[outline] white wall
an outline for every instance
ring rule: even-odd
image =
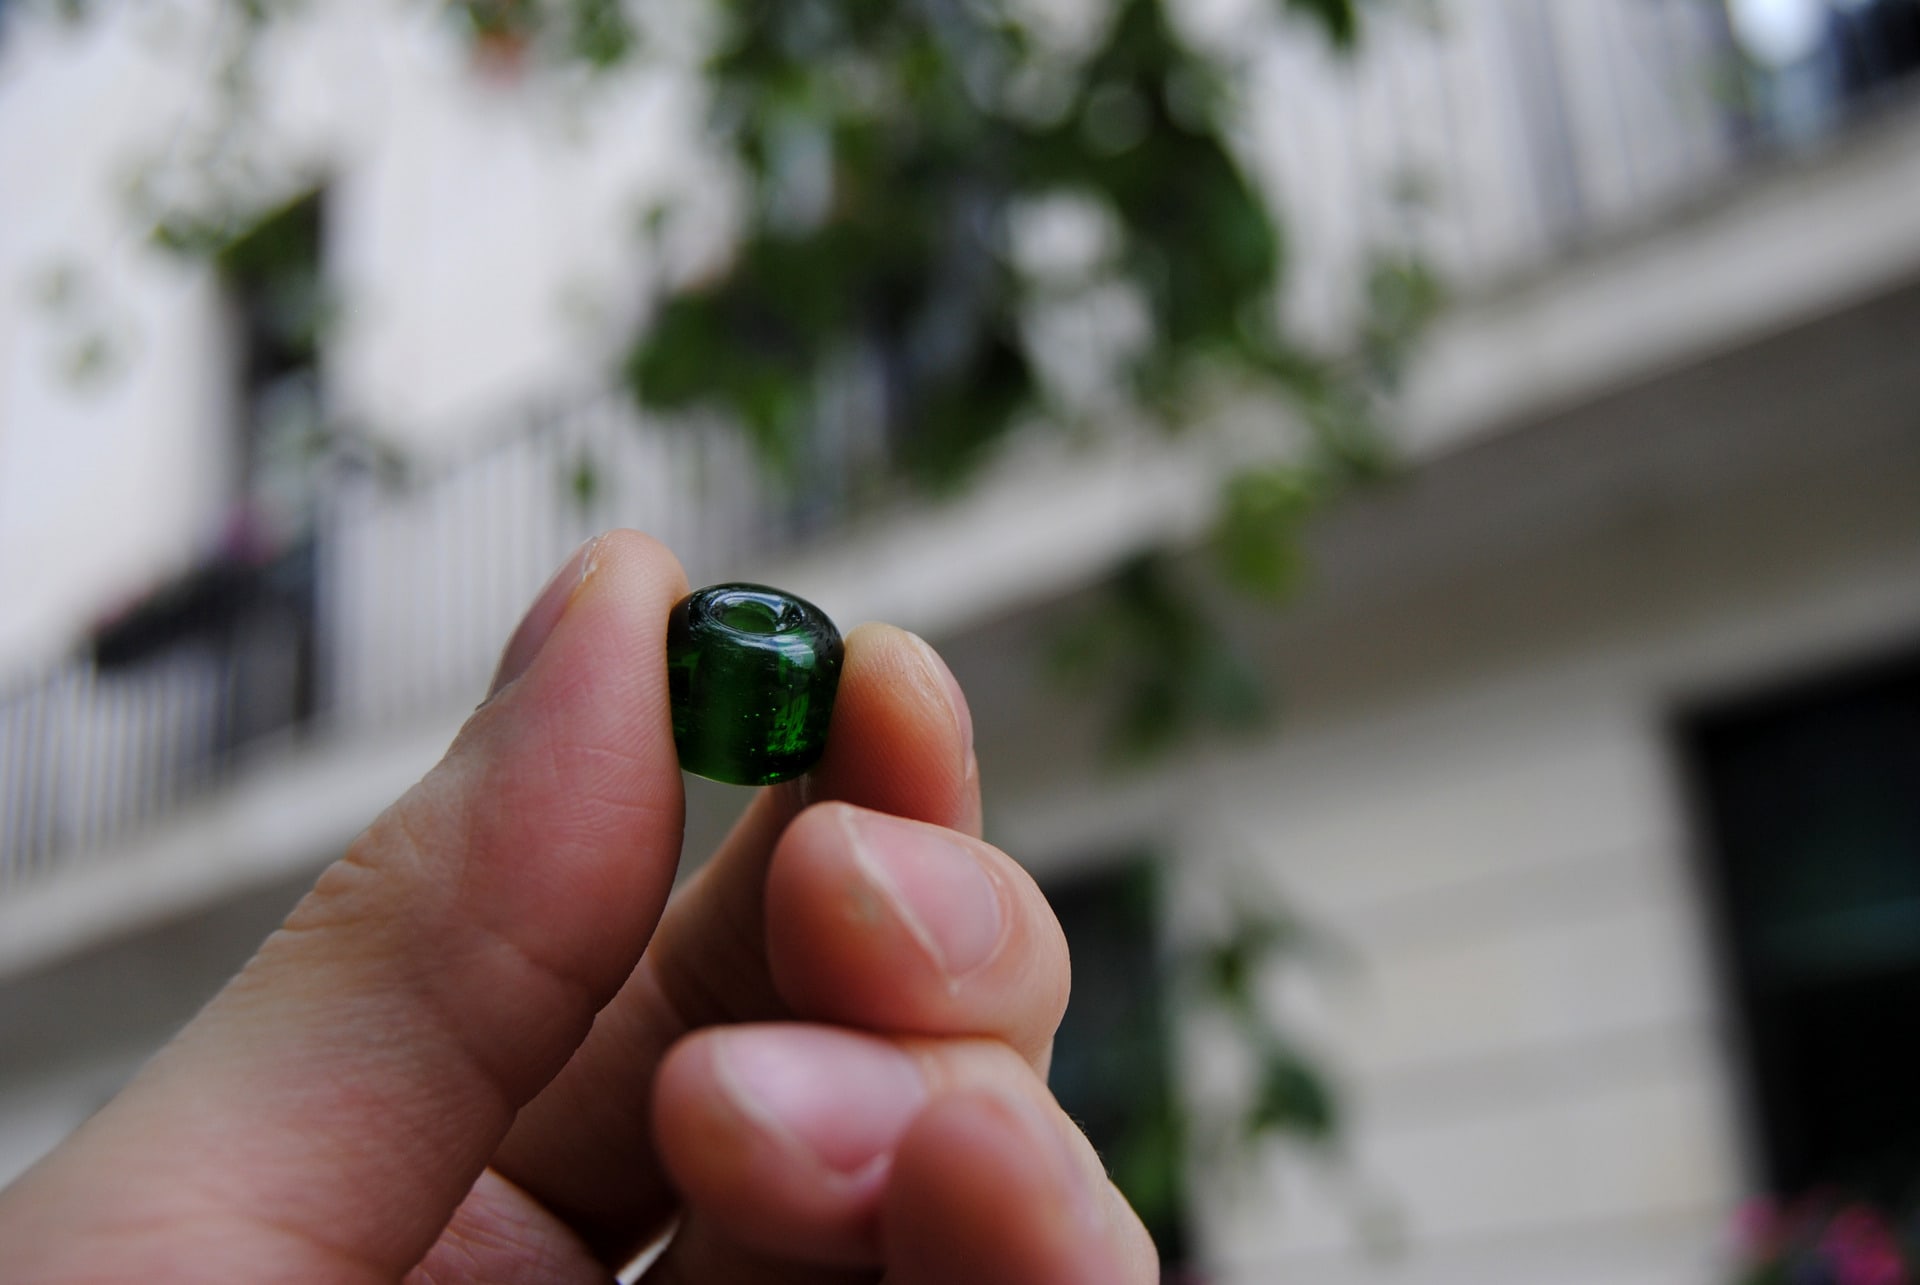
[[[531,401],[598,387],[638,305],[643,266],[636,229],[646,208],[669,190],[701,198],[674,228],[673,252],[690,262],[725,229],[724,194],[691,131],[701,112],[697,82],[679,61],[586,83],[503,77],[478,71],[436,7],[356,0],[308,9],[261,51],[262,108],[245,118],[269,142],[251,153],[269,172],[262,189],[289,194],[320,176],[329,179],[329,263],[351,300],[326,377],[332,411],[408,447],[430,451],[459,436],[504,426]],[[231,422],[221,310],[207,273],[153,252],[131,194],[136,176],[176,173],[208,135],[207,75],[225,32],[201,0],[152,0],[108,7],[79,28],[13,14],[0,50],[0,602],[0,674],[61,649],[103,611],[184,567],[218,535],[230,480]],[[66,372],[94,338],[111,349],[97,376],[77,383]],[[69,299],[47,298],[63,276]]]
[[[14,20],[0,49],[0,602],[0,661],[10,673],[22,658],[57,650],[83,624],[184,558],[211,531],[213,506],[224,483],[217,308],[203,276],[151,256],[123,209],[138,140],[184,107],[178,80],[127,31],[84,36]],[[89,343],[105,344],[102,369],[91,379],[70,372]]]
[[[1575,524],[1540,453],[1527,471],[1543,489],[1533,505],[1476,514],[1462,472],[1510,488],[1516,458],[1491,449],[1364,506],[1321,550],[1319,587],[1284,624],[1259,626],[1285,706],[1274,738],[1206,749],[1145,777],[1079,777],[1059,764],[1083,761],[1088,723],[1004,660],[1047,632],[1029,619],[996,626],[953,649],[958,675],[975,694],[992,833],[1042,872],[1153,845],[1171,861],[1179,931],[1218,921],[1223,898],[1242,886],[1270,887],[1352,948],[1356,967],[1278,979],[1266,999],[1334,1062],[1353,1108],[1351,1173],[1331,1173],[1284,1149],[1242,1173],[1211,1161],[1197,1172],[1198,1241],[1223,1282],[1405,1282],[1409,1285],[1704,1285],[1723,1278],[1729,1215],[1751,1182],[1729,1016],[1714,973],[1670,721],[1690,704],[1920,639],[1920,450],[1904,393],[1894,409],[1909,429],[1830,453],[1809,448],[1734,486],[1682,483],[1667,459]],[[1203,1108],[1244,1073],[1220,1032],[1204,1020],[1187,1025],[1180,1055],[1183,1082]],[[1665,434],[1677,456],[1716,439],[1727,453],[1759,453],[1758,417],[1735,398],[1694,431]],[[1359,1250],[1354,1191],[1381,1195],[1404,1222],[1404,1253],[1372,1260]],[[1589,472],[1617,466],[1634,441],[1622,422],[1590,441]],[[1738,368],[1712,384],[1779,400]],[[1453,561],[1433,553],[1481,526]],[[1617,408],[1666,424],[1644,399]],[[1448,488],[1448,506],[1424,504],[1428,484]]]
[[[1405,1280],[1706,1281],[1700,1266],[1741,1183],[1716,1018],[1659,718],[1661,702],[1648,693],[1591,681],[1575,664],[1420,699],[1343,725],[1302,732],[1218,783],[1187,821],[1182,859],[1263,865],[1270,880],[1359,951],[1359,972],[1322,993],[1278,997],[1350,1075],[1358,1170],[1382,1187],[1407,1220]],[[1201,1207],[1208,1239],[1239,1280],[1356,1276],[1350,1215],[1305,1165],[1276,1160],[1257,1181],[1208,1185]],[[1561,1265],[1544,1274],[1538,1255],[1551,1245]],[[1211,1056],[1203,1043],[1188,1052],[1202,1070]]]

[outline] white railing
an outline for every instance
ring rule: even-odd
[[[835,530],[837,511],[767,483],[745,444],[731,435],[644,428],[625,395],[611,393],[546,414],[455,457],[393,476],[343,458],[324,472],[312,541],[262,564],[201,569],[161,598],[161,607],[94,639],[84,652],[0,694],[0,897],[85,857],[242,773],[260,745],[314,737],[351,738],[479,700],[503,641],[541,582],[587,534],[619,525],[645,527],[680,550],[700,551],[689,575],[710,577],[772,552],[804,546],[810,533]]]
[[[437,466],[430,475],[393,486],[366,469],[345,470],[331,486],[320,530],[318,602],[321,643],[321,707],[336,726],[358,729],[479,695],[505,638],[546,576],[589,534],[618,525],[643,527],[695,562],[687,571],[696,583],[778,550],[804,544],[810,529],[832,530],[840,513],[814,511],[766,480],[746,444],[731,434],[671,431],[645,426],[625,396],[612,393],[536,419],[530,427]]]
[[[101,671],[89,660],[76,657],[0,696],[0,895],[50,874],[56,865],[80,859],[162,815],[227,774],[234,761],[222,730],[231,712],[231,670],[213,651],[195,648],[178,651],[127,672]]]
[[[1372,252],[1411,246],[1452,285],[1470,293],[1552,260],[1579,244],[1630,229],[1715,186],[1756,141],[1749,124],[1729,109],[1724,90],[1736,62],[1724,8],[1710,0],[1437,0],[1433,4],[1372,5],[1364,50],[1350,61],[1309,39],[1270,41],[1252,63],[1250,159],[1286,210],[1293,272],[1290,303],[1295,320],[1329,336],[1350,331],[1359,300],[1355,284]]]

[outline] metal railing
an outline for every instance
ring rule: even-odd
[[[1412,247],[1462,296],[1497,286],[1581,248],[1617,238],[1725,190],[1754,160],[1818,146],[1858,118],[1913,101],[1920,78],[1920,4],[1913,0],[1831,2],[1821,42],[1790,67],[1769,69],[1742,49],[1722,0],[1434,0],[1371,8],[1364,50],[1350,62],[1312,41],[1277,42],[1257,62],[1248,154],[1288,212],[1291,314],[1310,330],[1332,337],[1352,332],[1367,260],[1377,251]]]
[[[1374,252],[1411,246],[1448,282],[1472,290],[1549,261],[1573,245],[1657,216],[1727,174],[1747,147],[1720,90],[1735,54],[1724,8],[1707,0],[1629,0],[1568,4],[1561,0],[1444,0],[1436,4],[1374,7],[1362,55],[1349,62],[1312,41],[1276,42],[1255,66],[1252,159],[1286,207],[1295,270],[1288,287],[1294,318],[1329,336],[1350,332],[1361,298],[1356,288]]]
[[[316,594],[320,642],[320,707],[335,726],[362,729],[479,696],[505,638],[546,576],[592,533],[619,525],[642,527],[681,553],[696,584],[839,528],[849,508],[769,481],[745,440],[728,433],[667,430],[643,424],[625,394],[609,393],[536,418],[527,427],[435,465],[430,473],[395,483],[366,468],[344,468],[330,481],[319,527]]]
[[[312,544],[272,563],[235,572],[244,587],[166,624],[157,640],[124,642],[128,627],[97,638],[82,652],[0,694],[0,895],[102,848],[233,778],[261,746],[320,730],[330,735],[362,733],[478,700],[505,637],[544,577],[588,534],[615,525],[643,525],[681,549],[700,550],[702,566],[725,567],[802,539],[820,516],[765,482],[743,444],[723,435],[643,432],[624,397],[612,394],[550,414],[420,474],[396,478],[348,461],[327,469]],[[286,576],[289,563],[311,570]]]
[[[81,861],[234,779],[262,743],[314,731],[352,737],[477,700],[505,635],[544,577],[587,534],[614,524],[641,525],[699,561],[688,569],[696,584],[844,525],[854,508],[847,495],[877,444],[840,440],[815,470],[827,485],[789,490],[766,483],[743,441],[640,424],[624,398],[611,394],[547,413],[410,476],[340,458],[323,475],[312,543],[300,574],[272,589],[246,579],[220,608],[127,655],[82,654],[0,692],[0,896]],[[1702,0],[1447,0],[1440,31],[1403,16],[1375,22],[1364,55],[1349,66],[1309,43],[1275,45],[1257,66],[1248,160],[1288,209],[1295,311],[1312,327],[1349,325],[1359,267],[1374,248],[1412,245],[1454,283],[1472,286],[1548,261],[1572,245],[1651,219],[1713,186],[1754,147],[1754,131],[1717,101],[1713,75],[1730,54],[1724,10]]]
[[[49,874],[57,865],[99,850],[130,831],[167,813],[229,773],[234,760],[221,731],[231,709],[230,670],[210,651],[185,650],[125,674],[102,673],[89,658],[75,658],[31,678],[0,698],[0,893]]]
[[[688,569],[697,582],[835,529],[846,509],[768,481],[746,443],[730,435],[645,428],[625,395],[609,393],[547,413],[427,468],[393,474],[344,455],[325,467],[312,540],[264,564],[203,568],[155,596],[162,602],[98,634],[79,653],[0,694],[0,896],[87,856],[235,778],[263,748],[320,733],[333,737],[366,734],[478,701],[508,633],[544,579],[588,535],[617,525],[643,526],[678,550],[699,551]]]

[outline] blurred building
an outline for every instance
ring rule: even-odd
[[[1283,1150],[1231,1176],[1197,1174],[1187,1237],[1215,1280],[1695,1283],[1728,1278],[1727,1219],[1744,1195],[1824,1186],[1892,1196],[1920,1176],[1920,642],[1920,8],[1907,1],[1449,0],[1436,19],[1383,15],[1351,69],[1306,37],[1264,50],[1250,147],[1291,210],[1292,305],[1306,326],[1336,335],[1368,249],[1413,244],[1448,280],[1453,304],[1421,357],[1396,430],[1408,475],[1341,508],[1314,530],[1312,588],[1284,617],[1237,620],[1286,700],[1271,734],[1213,743],[1126,776],[1099,771],[1097,714],[1046,684],[1050,632],[1131,549],[1199,534],[1223,465],[1194,442],[1020,445],[963,499],[850,520],[829,486],[796,499],[759,484],[743,446],[653,432],[595,380],[644,263],[624,233],[646,193],[698,179],[688,74],[622,81],[593,110],[469,61],[423,12],[364,3],[308,15],[261,101],[314,183],[261,234],[292,239],[356,303],[319,348],[288,287],[235,254],[218,272],[154,256],[122,206],[142,158],[186,135],[154,124],[193,113],[180,50],[212,46],[194,5],[130,7],[79,29],[20,18],[0,41],[0,1156],[3,1180],[88,1114],[239,963],[329,857],[433,760],[476,697],[519,608],[580,537],[614,523],[648,528],[679,549],[695,581],[760,577],[807,594],[844,621],[886,617],[934,638],[973,695],[993,838],[1063,886],[1161,859],[1168,933],[1204,922],[1221,888],[1260,883],[1345,940],[1360,963],[1329,985],[1273,996],[1346,1073],[1352,1164],[1335,1173]],[[1355,1249],[1355,1174],[1398,1208],[1405,1250],[1389,1261]],[[1173,1040],[1182,1092],[1204,1099],[1231,1061],[1203,1027]],[[697,789],[690,845],[715,832],[732,796]],[[1235,6],[1193,6],[1217,36]],[[366,430],[322,441],[320,421]]]

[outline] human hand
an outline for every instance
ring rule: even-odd
[[[357,839],[234,981],[104,1109],[0,1197],[0,1263],[14,1285],[83,1281],[603,1282],[678,1219],[679,1229],[646,1281],[789,1285],[886,1280],[892,1285],[1142,1285],[1158,1278],[1151,1242],[1043,1081],[1068,989],[1066,948],[1047,904],[1023,870],[978,839],[980,804],[965,704],[943,665],[911,634],[871,625],[850,634],[830,745],[804,788],[762,790],[709,864],[669,904],[684,806],[670,729],[663,649],[667,611],[686,586],[672,555],[648,538],[621,531],[588,546],[541,595],[509,645],[492,694],[435,769]]]

